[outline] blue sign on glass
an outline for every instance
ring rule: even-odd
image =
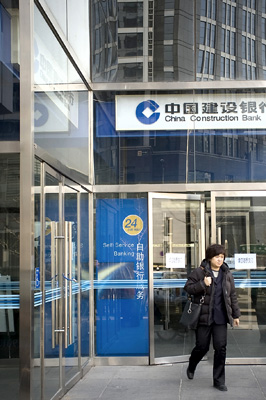
[[[116,355],[148,355],[149,342],[148,337],[148,247],[147,224],[147,199],[101,199],[97,201],[96,212],[96,278],[95,282],[97,310],[96,322],[97,326],[97,354],[109,356]]]

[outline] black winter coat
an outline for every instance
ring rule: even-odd
[[[205,299],[203,303],[199,320],[199,324],[206,325],[210,325],[212,320],[212,311],[214,303],[214,287],[213,283],[209,286],[205,286],[204,279],[205,276],[211,276],[211,271],[210,264],[207,260],[203,260],[200,266],[191,272],[184,287],[185,291],[189,294],[194,296],[195,303],[199,303],[201,298],[205,291],[206,291]],[[233,325],[233,320],[240,317],[241,314],[238,303],[233,276],[227,264],[223,263],[224,264],[220,267],[223,272],[223,280],[222,284],[224,300],[228,321],[232,327]]]

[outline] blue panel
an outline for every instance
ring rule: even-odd
[[[148,289],[147,285],[148,275],[148,251],[147,228],[147,201],[143,199],[112,199],[104,200],[97,200],[96,213],[96,279],[95,283],[96,293],[96,354],[100,356],[144,356],[149,354],[148,321]]]

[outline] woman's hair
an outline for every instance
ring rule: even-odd
[[[209,260],[214,257],[220,254],[223,254],[225,259],[226,256],[225,251],[225,247],[223,245],[215,244],[211,244],[206,250],[206,259]]]

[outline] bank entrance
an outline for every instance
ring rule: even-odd
[[[204,258],[206,245],[216,242],[225,245],[227,252],[226,261],[233,273],[242,315],[240,327],[236,329],[228,329],[228,339],[227,363],[266,363],[266,208],[266,191],[213,191],[213,192],[194,194],[175,194],[149,193],[149,247],[150,251],[149,268],[150,330],[150,364],[187,361],[194,343],[194,331],[186,330],[179,322],[180,317],[186,300],[186,294],[183,289],[188,273],[199,265],[200,261]]]

